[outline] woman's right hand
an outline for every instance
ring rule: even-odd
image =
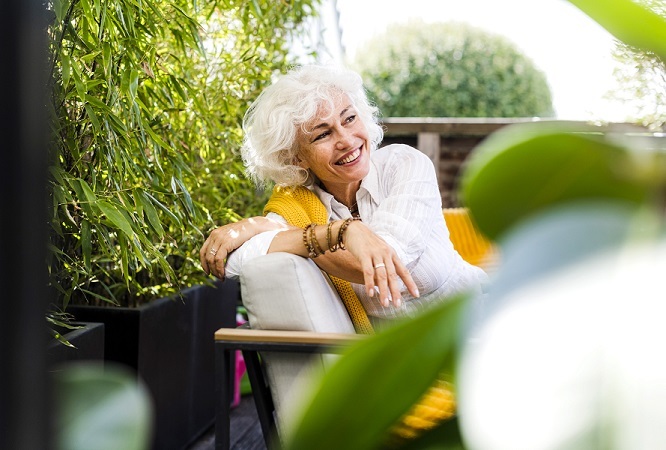
[[[375,285],[379,290],[379,297],[381,304],[385,307],[389,307],[389,297],[393,300],[395,306],[400,308],[401,302],[400,285],[399,280],[401,279],[413,297],[419,297],[419,291],[408,270],[400,260],[393,248],[361,222],[355,221],[349,224],[344,234],[344,244],[347,250],[360,262],[367,294],[372,297],[376,294]]]
[[[213,230],[204,243],[200,251],[200,260],[202,267],[206,274],[211,274],[220,279],[224,280],[225,267],[227,256],[254,236],[262,232],[278,229],[287,229],[287,225],[261,216],[257,216],[241,220],[241,221],[224,225]]]

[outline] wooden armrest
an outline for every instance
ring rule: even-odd
[[[255,330],[247,328],[221,328],[215,334],[215,341],[248,342],[264,342],[316,344],[330,346],[347,345],[364,336],[364,335],[344,333],[324,333],[304,331],[264,330]]]
[[[247,328],[221,328],[215,332],[215,342],[229,347],[257,351],[299,351],[340,352],[343,348],[362,338],[366,335],[343,333],[325,333],[305,331],[265,330],[255,330]]]

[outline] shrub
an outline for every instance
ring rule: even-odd
[[[385,34],[376,37],[359,50],[355,59],[355,65],[362,74],[370,94],[386,117],[511,117],[552,116],[553,111],[550,91],[544,74],[508,40],[462,23],[437,23],[427,24],[420,21],[412,21],[408,23],[388,26]]]
[[[237,151],[241,141],[240,123],[247,106],[275,73],[291,65],[287,43],[300,32],[301,22],[312,13],[315,0],[270,3],[242,0],[199,2],[192,0],[70,0],[54,0],[49,6],[54,18],[49,27],[52,84],[51,213],[51,256],[48,264],[51,285],[58,291],[58,309],[64,310],[69,303],[110,303],[130,306],[208,281],[198,264],[198,250],[207,232],[213,227],[256,212],[264,202],[246,177]]]

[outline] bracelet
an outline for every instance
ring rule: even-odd
[[[353,218],[349,218],[345,219],[339,230],[338,234],[337,243],[337,247],[343,250],[346,250],[346,248],[343,241],[345,232],[350,223],[354,221],[361,220],[360,218],[356,217],[351,217]]]
[[[316,225],[312,223],[312,227],[310,229],[310,242],[312,250],[315,255],[313,258],[320,255],[324,254],[325,252],[320,246],[316,236]]]
[[[332,229],[334,222],[335,221],[331,221],[328,223],[327,230],[327,242],[328,250],[332,252],[335,252],[339,248],[337,244],[332,244],[331,241],[332,233]]]
[[[305,247],[308,252],[308,256],[311,258],[315,258],[319,255],[315,252],[315,250],[312,246],[311,242],[308,239],[308,234],[309,230],[315,225],[311,223],[305,227],[303,231],[303,240]]]

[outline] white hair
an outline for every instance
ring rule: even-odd
[[[378,109],[369,102],[360,75],[350,70],[336,66],[307,65],[296,68],[280,78],[264,90],[246,112],[243,123],[245,137],[241,151],[247,174],[259,185],[268,185],[272,182],[282,186],[304,185],[311,179],[308,171],[294,164],[298,150],[295,144],[297,131],[297,127],[302,126],[313,118],[321,104],[325,102],[333,108],[335,98],[346,93],[356,110],[358,117],[367,128],[371,152],[377,148],[383,137],[383,131],[378,122]]]

